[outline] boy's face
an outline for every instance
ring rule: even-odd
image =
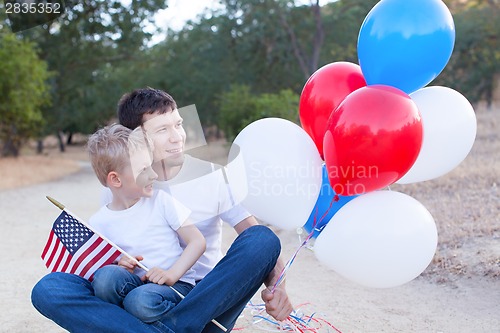
[[[173,110],[167,110],[167,112],[162,114],[156,113],[143,115],[143,125],[148,135],[152,138],[154,145],[154,162],[164,160],[168,167],[180,166],[184,161],[184,149],[186,138],[186,134],[182,124],[183,120],[180,115],[177,109]]]
[[[130,154],[130,165],[126,166],[122,173],[120,178],[122,182],[123,191],[125,192],[128,197],[132,198],[147,197],[151,197],[153,193],[153,182],[157,179],[158,175],[153,170],[151,166],[152,161],[149,153],[147,149],[141,149]]]

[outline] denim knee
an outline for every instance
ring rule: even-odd
[[[261,225],[257,225],[251,227],[247,229],[250,234],[258,241],[258,246],[260,250],[271,255],[275,256],[277,259],[281,251],[281,244],[279,239],[276,235],[271,229],[266,226]]]
[[[137,276],[129,272],[125,268],[115,265],[109,265],[101,268],[96,271],[93,278],[92,285],[95,295],[103,300],[116,304],[120,304],[122,300],[126,295],[128,291],[143,283]]]
[[[61,304],[65,304],[67,299],[73,297],[74,293],[79,293],[79,296],[84,296],[93,295],[92,287],[89,281],[77,275],[59,272],[52,272],[41,278],[34,286],[31,293],[31,301],[33,305],[39,312],[48,317],[59,308]]]
[[[123,302],[123,306],[125,310],[137,318],[146,323],[151,323],[161,319],[157,308],[160,304],[162,300],[161,299],[157,299],[156,295],[152,295],[139,289],[135,289],[128,293]],[[176,304],[172,304],[172,308],[173,306]]]
[[[54,290],[58,286],[63,274],[69,275],[70,274],[56,272],[46,275],[36,283],[32,290],[31,295],[31,301],[34,307],[39,311],[52,303],[52,298],[55,297]]]
[[[103,267],[99,269],[94,273],[94,277],[92,282],[92,286],[96,292],[96,294],[104,290],[108,290],[113,287],[117,280],[117,276],[122,272],[119,271],[124,269],[123,268],[115,265],[109,265]]]
[[[52,294],[50,290],[54,284],[52,280],[51,274],[45,276],[40,280],[36,283],[32,290],[31,295],[31,301],[34,307],[39,310],[47,301],[47,297],[51,297]]]
[[[140,293],[135,292],[131,291],[125,298],[123,302],[123,306],[125,310],[134,316],[142,321],[147,322],[148,316],[148,310],[147,310]]]

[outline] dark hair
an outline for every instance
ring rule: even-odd
[[[177,108],[175,100],[167,92],[157,89],[146,87],[148,88],[137,89],[122,96],[118,103],[117,112],[119,123],[128,128],[133,129],[143,124],[142,118],[144,114],[152,114],[157,112],[163,114]]]

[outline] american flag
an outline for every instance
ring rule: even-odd
[[[51,272],[63,272],[76,274],[87,279],[91,280],[95,271],[99,268],[113,262],[121,253],[98,235],[93,232],[83,224],[63,210],[54,223],[47,242],[41,256],[47,267]]]

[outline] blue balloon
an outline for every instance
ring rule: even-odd
[[[357,43],[359,63],[366,81],[368,85],[381,84],[395,87],[409,94],[425,86],[438,76],[450,59],[453,50],[455,39],[455,27],[451,13],[442,0],[382,0],[373,7],[366,17],[359,32]]]
[[[324,163],[322,169],[322,183],[320,193],[316,203],[306,223],[303,227],[309,234],[314,228],[313,238],[317,237],[337,211],[348,202],[358,195],[350,196],[338,196],[338,200],[336,202],[335,199],[336,195],[330,184],[328,177],[326,166]]]

